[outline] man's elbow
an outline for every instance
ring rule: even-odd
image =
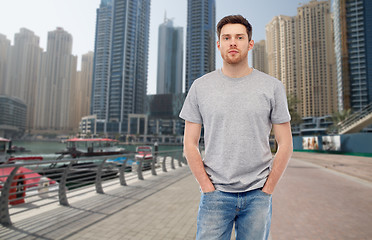
[[[196,147],[197,149],[197,147],[196,143],[195,145],[194,142],[190,141],[184,141],[183,147],[183,151],[186,153],[191,151],[195,149]]]
[[[290,155],[292,155],[293,151],[293,142],[291,141],[286,141],[288,142],[279,143],[278,146],[278,150],[284,151],[285,152]]]

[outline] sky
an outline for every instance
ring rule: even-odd
[[[48,32],[56,29],[56,27],[61,27],[73,36],[73,54],[78,56],[79,68],[80,68],[81,55],[94,50],[95,29],[96,19],[96,10],[99,6],[101,0],[0,0],[0,33],[6,36],[13,43],[15,33],[18,33],[20,28],[26,28],[34,32],[40,39],[40,46],[46,50]],[[239,14],[243,15],[252,24],[253,32],[252,39],[257,42],[265,38],[265,25],[271,21],[274,16],[282,15],[293,16],[297,15],[297,7],[310,1],[308,0],[216,0],[216,23],[226,15]],[[165,11],[167,18],[173,19],[174,26],[183,27],[185,40],[186,38],[187,12],[187,0],[151,0],[151,6],[149,51],[148,80],[148,94],[156,94],[156,88],[157,64],[158,28],[164,20]],[[222,61],[218,51],[216,48],[216,68],[222,68]],[[186,55],[186,49],[184,49],[184,56]],[[186,45],[184,41],[184,48]]]

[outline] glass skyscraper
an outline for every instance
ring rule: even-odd
[[[186,59],[186,91],[187,93],[194,80],[209,72],[215,70],[215,59],[216,37],[216,22],[215,17],[216,7],[215,0],[188,0],[187,25],[187,36]]]
[[[143,113],[144,109],[147,86],[148,52],[150,9],[150,0],[117,0],[111,1],[103,0],[100,7],[106,7],[102,12],[102,24],[98,9],[97,16],[96,47],[95,58],[94,81],[92,98],[93,102],[92,113],[97,115],[97,121],[104,120],[106,133],[126,133],[128,124],[128,114],[135,113]],[[110,35],[110,40],[109,49],[105,44],[107,42],[100,42],[109,31]],[[96,75],[100,72],[96,69],[103,65],[101,72],[101,79]],[[98,52],[99,45],[103,47],[103,52]],[[100,24],[105,26],[100,29]],[[111,7],[111,17],[109,12]],[[102,60],[98,59],[102,56]]]
[[[113,0],[102,0],[100,6],[97,10],[96,26],[95,45],[94,55],[93,74],[92,90],[91,99],[91,108],[90,112],[96,115],[98,119],[105,120],[107,115],[107,104],[109,72],[110,55],[111,37],[112,14],[113,4]]]
[[[372,30],[370,26],[372,23],[372,15],[370,14],[372,10],[372,2],[365,0],[335,0],[333,5],[335,18],[334,24],[335,32],[335,47],[337,66],[338,100],[338,108],[341,110],[350,108],[355,111],[360,109],[372,102]]]
[[[157,80],[157,94],[168,94],[172,93],[175,94],[182,93],[182,81],[183,59],[183,27],[173,27],[173,21],[165,17],[164,23],[159,26],[158,49],[158,57]]]

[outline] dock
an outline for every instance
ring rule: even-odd
[[[62,206],[56,203],[12,217],[12,226],[8,227],[0,226],[0,239],[136,239],[195,239],[196,229],[196,219],[200,194],[198,185],[187,166],[185,165],[164,173],[159,171],[156,177],[146,172],[142,181],[135,178],[129,178],[127,186],[121,186],[117,180],[105,182],[103,186],[104,194],[98,194],[93,190],[85,189],[81,192],[76,192],[74,196],[69,196],[70,206]],[[372,158],[342,155],[295,152],[284,175],[276,189],[273,196],[273,215],[270,236],[270,240],[307,239],[370,239],[372,232],[371,224],[372,220]],[[27,203],[19,207],[27,208]]]

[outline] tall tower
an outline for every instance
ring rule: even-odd
[[[296,97],[298,97],[299,92],[297,78],[297,58],[296,54],[297,50],[296,37],[296,17],[285,16],[281,15],[273,18],[271,22],[266,25],[266,46],[268,57],[268,74],[269,74],[281,80],[285,86],[287,94]]]
[[[186,91],[187,93],[194,80],[209,72],[215,70],[215,50],[216,38],[215,27],[216,29],[215,17],[216,7],[215,0],[188,0],[187,25],[186,67]]]
[[[72,44],[73,40],[71,34],[59,27],[57,29],[48,33],[47,51],[43,55],[41,76],[39,77],[38,88],[39,92],[37,93],[38,101],[36,115],[36,128],[40,129],[61,130],[72,130],[72,121],[70,118],[70,108],[72,108],[71,93],[70,89],[75,83],[76,79],[77,57],[72,55]]]
[[[150,0],[116,0],[113,2],[111,15],[109,14],[111,1],[105,0],[101,1],[101,6],[106,8],[102,11],[102,15],[107,16],[106,21],[101,19],[100,10],[97,11],[96,45],[96,51],[98,46],[102,46],[105,52],[108,46],[99,41],[103,41],[102,33],[110,33],[110,46],[109,51],[103,53],[108,55],[103,55],[101,60],[99,60],[98,51],[95,52],[95,61],[94,66],[95,70],[93,91],[92,101],[93,99],[92,114],[97,114],[97,119],[105,121],[105,132],[114,133],[123,133],[127,132],[128,120],[128,115],[134,113],[144,113],[144,105],[147,89],[148,51],[150,16]],[[101,76],[97,76],[99,64],[107,60],[109,56],[109,62],[102,67]]]
[[[333,26],[330,9],[330,1],[323,1],[319,2],[313,0],[297,9],[297,28],[298,64],[299,73],[297,78],[299,81],[299,86],[301,93],[301,97],[302,107],[301,111],[303,117],[310,116],[323,116],[333,114],[337,109],[336,74],[336,68],[334,52],[333,30]]]
[[[27,104],[27,115],[26,128],[30,128],[33,124],[34,113],[36,93],[36,85],[39,73],[39,68],[41,59],[42,51],[39,45],[39,37],[34,34],[35,33],[25,28],[21,28],[19,33],[16,33],[14,39],[14,46],[11,47],[11,51],[9,56],[7,76],[6,93],[11,96],[19,98]]]
[[[269,74],[281,80],[286,88],[287,94],[299,99],[301,103],[295,108],[302,117],[312,117],[323,116],[332,114],[337,110],[336,81],[336,67],[334,55],[333,27],[330,9],[329,1],[316,2],[316,0],[312,0],[308,3],[303,5],[297,9],[297,16],[293,17],[283,16],[276,16],[266,27],[267,46],[269,69]]]
[[[372,17],[370,13],[372,10],[372,5],[371,1],[361,0],[335,0],[333,5],[335,37],[335,48],[337,67],[338,108],[340,111],[346,109],[352,109],[355,111],[360,109],[372,102],[372,49],[372,33],[368,28],[372,23]]]
[[[268,73],[268,71],[267,66],[268,68],[267,60],[266,45],[265,40],[262,40],[254,44],[254,47],[252,51],[252,66],[256,69],[266,73]]]
[[[96,26],[93,71],[92,91],[91,98],[90,110],[91,114],[97,115],[97,119],[104,120],[107,118],[108,102],[107,100],[108,96],[108,86],[110,74],[109,72],[110,66],[111,40],[112,18],[113,4],[113,0],[101,0],[100,6],[97,10]]]
[[[70,108],[70,114],[72,117],[73,128],[77,130],[81,118],[90,114],[90,103],[91,99],[92,87],[93,61],[94,53],[90,51],[82,56],[81,65],[81,71],[77,71],[76,81],[74,85],[71,89],[71,98],[73,102],[74,107]]]
[[[5,35],[1,34],[0,35],[0,95],[6,94],[6,86],[7,70],[9,59],[11,44],[10,40],[7,39]]]
[[[166,94],[173,93],[175,94],[182,93],[182,80],[183,58],[183,27],[173,27],[173,22],[165,17],[164,23],[159,26],[158,49],[158,58],[157,81],[157,94]]]

